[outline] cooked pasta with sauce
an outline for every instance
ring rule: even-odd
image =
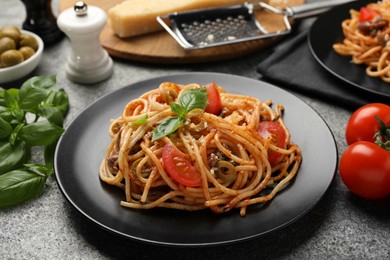
[[[350,10],[350,18],[344,20],[341,25],[345,38],[342,43],[337,43],[333,45],[333,48],[338,54],[346,56],[352,56],[352,63],[366,65],[366,73],[368,76],[381,78],[385,82],[390,82],[390,10],[390,0],[384,0],[375,3],[371,3],[357,11],[357,10]]]
[[[125,107],[121,116],[111,121],[109,132],[112,140],[101,163],[99,171],[100,179],[107,184],[114,185],[123,190],[125,198],[119,203],[124,207],[139,209],[149,209],[159,207],[191,211],[209,209],[216,213],[223,213],[239,207],[241,216],[246,216],[247,207],[254,204],[260,204],[271,200],[297,175],[302,159],[300,148],[290,140],[291,136],[282,118],[284,107],[278,104],[273,109],[271,100],[263,102],[253,97],[228,93],[214,82],[204,86],[197,84],[182,85],[164,81],[157,89],[152,90],[129,102]]]

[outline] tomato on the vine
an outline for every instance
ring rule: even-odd
[[[271,121],[262,121],[259,125],[258,132],[264,139],[268,139],[271,138],[270,143],[280,148],[286,149],[286,134],[284,130],[278,123]],[[268,159],[271,165],[272,166],[281,161],[283,157],[283,154],[269,150],[268,153]]]
[[[185,158],[185,154],[183,153],[174,146],[169,144],[166,144],[163,149],[162,154],[162,158],[164,165],[164,167],[169,175],[177,182],[183,185],[190,187],[195,187],[201,185],[201,176],[197,169],[192,165],[190,161]]]
[[[372,199],[378,199],[386,197],[390,195],[390,153],[384,149],[371,142],[363,141],[358,141],[347,147],[340,160],[340,174],[344,183],[351,192],[363,198]]]
[[[211,83],[206,86],[206,87],[208,102],[207,100],[207,105],[205,109],[205,112],[217,115],[221,112],[222,108],[222,103],[219,92],[218,93],[218,88],[216,84],[217,83]]]
[[[390,106],[384,104],[378,103],[371,103],[361,107],[354,112],[351,116],[347,124],[345,134],[346,140],[349,145],[355,142],[360,141],[365,141],[374,142],[374,137],[375,133],[379,131],[380,127],[379,123],[375,117],[378,117],[384,124],[389,125],[390,123]]]

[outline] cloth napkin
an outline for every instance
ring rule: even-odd
[[[315,59],[312,55],[308,45],[307,36],[309,28],[298,32],[286,39],[275,48],[273,53],[258,65],[257,70],[263,76],[262,80],[272,83],[286,89],[290,89],[305,95],[309,96],[349,109],[353,110],[365,104],[373,102],[382,102],[379,97],[374,97],[360,91],[356,87],[352,86],[331,74],[322,67]]]

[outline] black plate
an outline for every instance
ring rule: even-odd
[[[359,0],[358,1],[345,4],[336,7],[318,17],[311,27],[308,38],[309,46],[312,53],[316,59],[324,68],[337,77],[358,88],[376,95],[390,97],[390,84],[384,82],[380,79],[367,76],[365,70],[366,66],[362,65],[360,66],[356,65],[351,62],[351,57],[338,55],[332,48],[333,44],[338,42],[342,42],[344,38],[341,26],[342,21],[350,17],[349,10],[352,9],[358,10],[369,3],[375,1]]]
[[[260,81],[232,75],[212,73],[188,73],[155,78],[133,84],[117,90],[99,99],[89,106],[70,123],[58,144],[55,157],[55,167],[56,177],[61,190],[72,205],[88,218],[102,227],[126,237],[152,243],[179,246],[200,246],[230,243],[260,236],[281,228],[293,222],[313,208],[328,189],[337,167],[337,151],[333,135],[324,121],[311,107],[293,95],[281,89]],[[110,119],[120,116],[126,104],[146,91],[157,88],[164,80],[182,84],[195,83],[204,84],[215,81],[231,93],[250,95],[266,100],[270,99],[285,106],[285,121],[291,132],[293,141],[300,145],[303,155],[303,162],[294,183],[282,192],[269,204],[248,207],[247,217],[240,217],[238,209],[224,215],[217,215],[208,210],[196,212],[186,212],[169,209],[137,210],[120,207],[119,202],[123,197],[123,193],[116,188],[101,182],[98,176],[98,169],[110,140],[108,133]]]

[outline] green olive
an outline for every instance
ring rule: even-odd
[[[4,67],[8,67],[16,65],[24,61],[24,60],[23,56],[21,52],[17,50],[7,50],[1,54],[0,59],[1,62]]]
[[[16,49],[16,46],[14,40],[8,37],[2,37],[4,38],[0,38],[0,54],[4,52],[5,51],[9,50]]]
[[[19,47],[21,47],[28,46],[32,48],[36,51],[37,51],[38,47],[38,43],[34,36],[27,34],[21,34],[20,36],[19,43]]]
[[[144,158],[139,158],[133,162],[131,166],[131,173],[134,175],[136,175],[136,169],[138,165],[142,160]]]
[[[216,172],[218,177],[219,177],[226,182],[230,182],[234,181],[237,177],[238,174],[233,164],[229,162],[224,160],[220,160],[219,162],[218,160],[217,167],[218,167]]]
[[[12,39],[16,42],[18,42],[19,38],[21,34],[19,30],[11,27],[4,28],[4,26],[0,32],[0,38],[7,37],[11,38]]]
[[[2,27],[1,30],[6,30],[10,29],[15,30],[20,33],[20,29],[16,26],[12,25],[6,25]]]
[[[23,46],[25,47],[21,47],[19,50],[22,54],[24,58],[24,60],[26,60],[31,57],[35,53],[34,49],[28,46]]]

